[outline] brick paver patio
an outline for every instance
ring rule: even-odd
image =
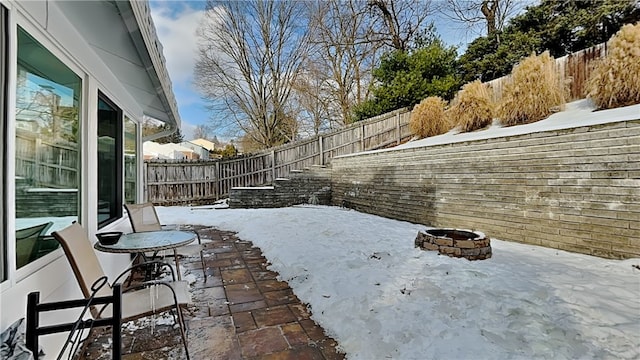
[[[188,329],[188,340],[191,359],[240,359],[244,360],[265,359],[315,359],[322,360],[343,359],[344,355],[337,351],[335,340],[326,336],[322,328],[312,320],[306,306],[300,302],[286,282],[278,281],[277,274],[267,269],[268,263],[258,248],[254,247],[251,242],[238,239],[234,233],[200,227],[198,231],[203,239],[207,239],[205,254],[208,278],[204,283],[199,257],[184,259],[181,263],[191,274],[197,276],[197,281],[191,285],[194,306],[185,311]],[[123,327],[123,350],[125,359],[169,359],[184,358],[184,352],[180,340],[179,332],[170,325],[150,325],[159,322],[157,318],[146,318]],[[101,329],[93,334],[83,355],[85,359],[110,359],[110,349],[108,342],[109,332]]]

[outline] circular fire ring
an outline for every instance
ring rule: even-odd
[[[491,257],[492,253],[490,243],[490,239],[480,232],[466,230],[452,229],[432,229],[419,232],[415,240],[415,246],[425,250],[437,251],[441,254],[453,257],[463,257],[469,260],[483,260]]]

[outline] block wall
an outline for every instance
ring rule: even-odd
[[[332,204],[382,216],[434,226],[480,230],[492,238],[538,245],[610,258],[640,257],[640,119],[600,125],[443,145],[348,156],[334,159],[332,165]]]
[[[45,217],[56,217],[73,216],[77,215],[78,201],[78,195],[77,191],[70,192],[68,191],[62,191],[58,192],[50,189],[41,192],[35,191],[28,191],[21,189],[16,189],[16,218],[22,218]]]
[[[301,204],[306,204],[329,205],[331,202],[331,178],[329,169],[316,169],[309,171],[305,171],[299,174],[293,172],[290,177],[286,179],[276,179],[272,187],[258,187],[252,188],[248,187],[238,188],[234,188],[230,189],[229,204],[230,208],[273,208],[284,207]]]

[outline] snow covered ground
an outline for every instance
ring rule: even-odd
[[[283,209],[224,209],[177,207],[158,207],[162,223],[205,225],[238,232],[238,236],[260,247],[282,279],[287,281],[298,297],[310,305],[314,318],[340,345],[351,359],[640,359],[640,271],[633,265],[640,265],[640,259],[617,261],[492,239],[493,258],[475,262],[443,256],[413,248],[414,238],[424,226],[389,219],[340,208],[316,206],[297,206]]]

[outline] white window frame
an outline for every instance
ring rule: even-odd
[[[16,115],[17,57],[18,44],[17,35],[19,26],[43,46],[82,80],[82,98],[80,104],[81,110],[78,127],[80,143],[80,171],[81,175],[79,184],[80,200],[79,210],[86,209],[85,204],[86,193],[87,153],[88,147],[86,131],[87,118],[87,98],[88,78],[87,74],[49,35],[42,31],[16,7],[9,4],[8,38],[9,36],[9,55],[7,59],[8,73],[7,84],[8,88],[7,105],[8,112],[7,114],[6,139],[15,139],[16,133]],[[16,209],[15,204],[15,182],[8,182],[5,195],[6,203],[5,213],[7,221],[5,230],[7,249],[7,278],[0,286],[0,292],[14,286],[42,268],[64,255],[62,249],[60,248],[16,270],[16,258],[9,254],[16,254],[15,233],[16,229],[15,224]],[[15,179],[15,141],[10,141],[5,154],[7,161],[5,179]],[[79,220],[82,224],[88,221],[86,211],[80,211]],[[97,92],[95,97],[97,102]]]
[[[141,174],[143,169],[143,158],[144,156],[142,152],[142,134],[141,136],[142,126],[141,121],[132,116],[130,112],[123,110],[123,119],[128,119],[132,121],[135,125],[136,136],[135,140],[136,162],[136,191],[135,202],[138,203],[142,202],[140,194],[142,190],[141,180],[142,180]],[[122,198],[126,203],[126,186],[123,186],[123,191]],[[123,147],[124,145],[124,138],[126,135],[126,124],[124,124],[123,129]],[[126,181],[126,176],[125,172],[126,168],[123,168],[123,181]],[[124,215],[122,216],[126,216],[126,209]],[[124,161],[123,162],[123,166],[125,166]],[[124,148],[123,151],[124,154]]]

